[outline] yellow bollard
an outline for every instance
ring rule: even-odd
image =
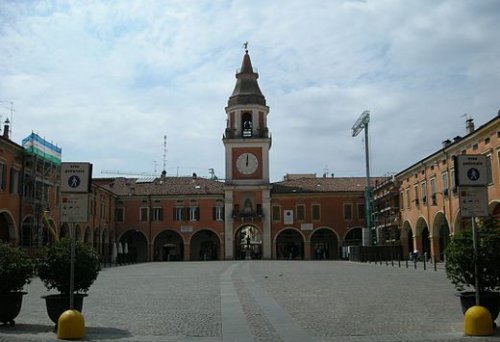
[[[471,306],[466,312],[464,318],[464,333],[469,336],[488,336],[493,334],[493,324],[492,317],[489,311],[485,307],[479,306]]]
[[[57,337],[60,339],[82,339],[85,335],[85,324],[84,319],[81,313],[77,310],[67,310],[61,314],[58,320],[57,329]]]

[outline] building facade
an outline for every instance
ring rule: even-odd
[[[462,219],[460,211],[458,191],[455,181],[455,171],[453,157],[462,154],[478,154],[486,156],[487,160],[488,178],[487,190],[489,215],[500,217],[500,113],[495,118],[476,129],[471,118],[466,121],[466,135],[462,137],[457,136],[452,140],[445,140],[441,149],[421,160],[404,170],[398,173],[395,177],[400,186],[401,244],[405,255],[414,250],[440,261],[444,259],[444,252],[451,236],[470,225],[470,219]]]

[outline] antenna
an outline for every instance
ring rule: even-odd
[[[166,160],[167,150],[167,137],[168,136],[164,135],[163,152],[163,169],[162,171],[166,172],[166,164],[167,158]]]

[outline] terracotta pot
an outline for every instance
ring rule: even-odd
[[[22,303],[22,299],[26,292],[12,292],[0,294],[0,322],[5,324],[16,325],[14,320],[18,315],[20,311]]]

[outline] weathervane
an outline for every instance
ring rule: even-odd
[[[246,53],[248,53],[248,42],[246,41],[243,45],[243,47]]]

